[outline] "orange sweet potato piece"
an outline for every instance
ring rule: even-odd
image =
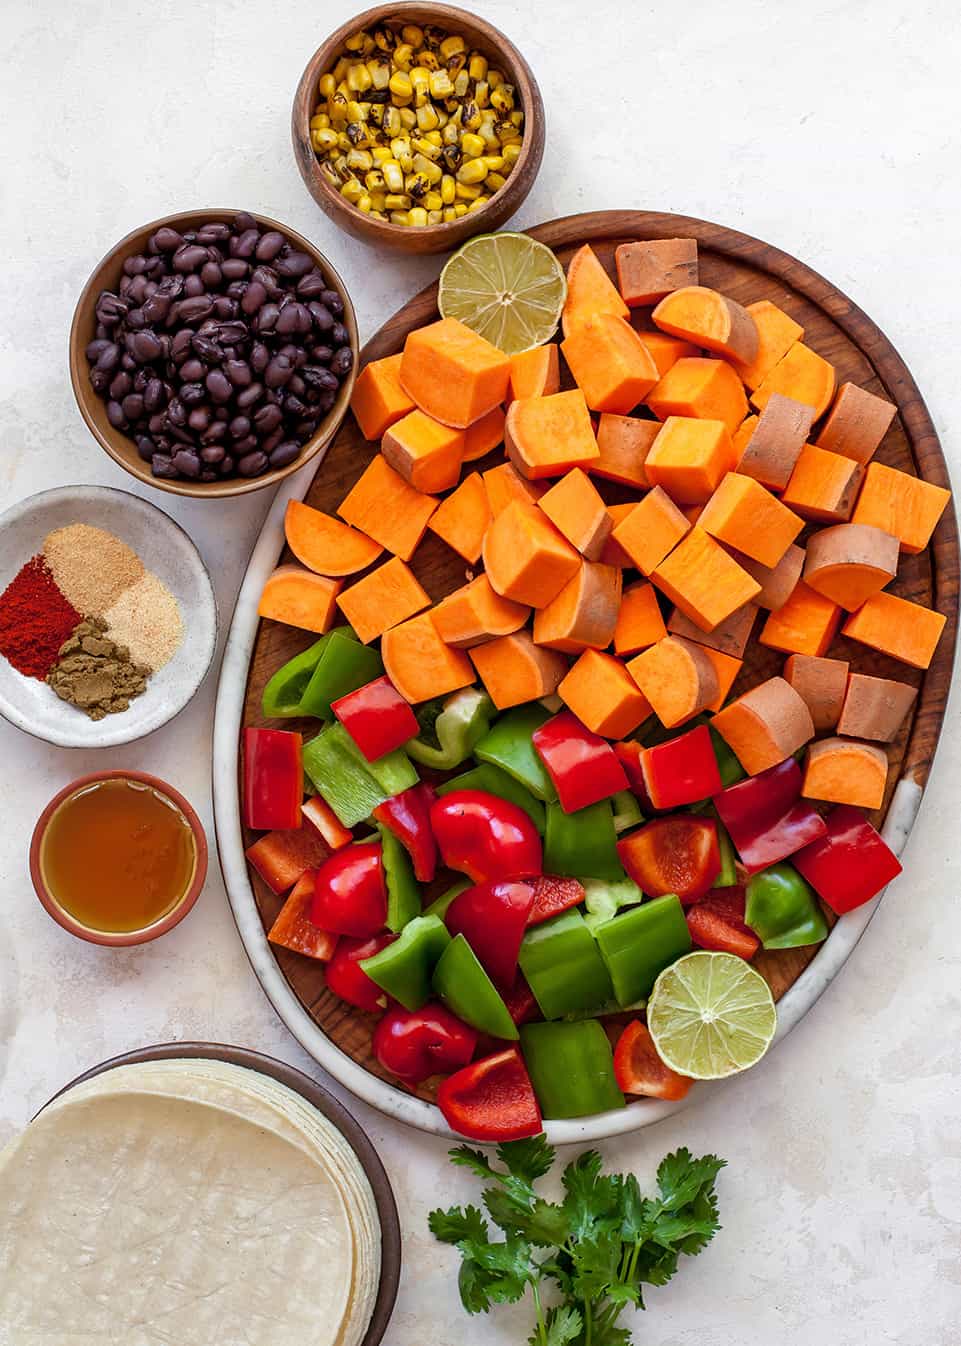
[[[756,414],[748,415],[731,437],[735,452],[735,459],[739,462],[753,434],[760,417]]]
[[[587,475],[580,468],[574,468],[555,484],[538,501],[539,506],[569,542],[588,560],[598,560],[613,526],[604,502]]]
[[[699,354],[698,348],[693,344],[657,331],[641,330],[639,334],[653,359],[660,379],[664,376],[672,366],[681,359],[695,357]]]
[[[745,385],[752,390],[756,389],[796,342],[803,339],[804,329],[791,317],[769,300],[760,300],[746,306],[755,323],[758,335],[758,348],[753,360],[738,364],[738,370]]]
[[[297,500],[289,500],[285,514],[285,536],[290,549],[301,563],[317,573],[333,577],[344,576],[366,568],[376,560],[383,550],[382,546],[364,534],[332,517]]]
[[[561,343],[561,350],[577,385],[583,392],[589,408],[596,411],[626,414],[641,402],[658,382],[658,373],[653,358],[638,333],[624,320],[608,314],[601,314],[587,322],[579,322],[573,332]]]
[[[943,614],[886,592],[880,592],[868,599],[861,608],[847,619],[842,634],[921,670],[929,667],[947,620]]]
[[[361,641],[367,643],[381,636],[387,629],[404,621],[431,604],[430,598],[404,561],[397,557],[392,558],[342,592],[337,599],[337,605]]]
[[[258,614],[263,617],[305,630],[323,634],[332,626],[336,610],[335,601],[343,581],[319,575],[295,565],[283,565],[276,568],[265,583],[258,605]]]
[[[538,500],[546,488],[538,483],[529,481],[522,477],[509,461],[483,472],[482,477],[492,518],[497,516],[512,502],[532,503]]]
[[[621,661],[609,654],[590,649],[583,652],[558,686],[558,695],[573,713],[593,732],[610,738],[621,739],[634,732],[652,712],[650,705]]]
[[[864,471],[862,467],[852,460],[807,443],[802,449],[782,497],[782,502],[806,519],[828,523],[845,522],[851,517]],[[859,522],[871,522],[866,519]]]
[[[659,240],[640,240],[618,246],[614,254],[620,294],[630,308],[656,303],[669,293],[698,283],[698,256],[696,239],[671,238]]]
[[[483,547],[483,563],[492,586],[500,595],[531,607],[542,608],[552,601],[575,574],[582,563],[578,554],[541,511],[532,504],[514,501],[495,517],[486,534]]]
[[[785,662],[783,676],[807,704],[816,732],[823,733],[837,727],[847,691],[849,668],[847,661],[813,655],[791,654]]]
[[[883,742],[893,742],[917,697],[917,688],[899,681],[874,677],[859,673],[852,673],[848,681],[846,694],[838,725],[838,733],[844,736]]]
[[[771,394],[776,392],[811,406],[817,419],[826,411],[834,395],[836,383],[836,374],[833,366],[801,341],[796,341],[752,393],[751,401],[758,410],[763,410]]]
[[[473,462],[485,456],[503,442],[506,413],[503,407],[499,405],[466,429],[464,433],[464,448],[462,458],[462,462]]]
[[[553,694],[567,670],[567,662],[561,655],[535,645],[527,630],[520,630],[471,649],[470,656],[489,696],[499,710]]]
[[[661,486],[656,486],[615,525],[612,536],[614,541],[629,557],[629,562],[646,575],[650,575],[687,533],[692,526]]]
[[[600,417],[596,437],[599,457],[590,464],[589,471],[593,475],[634,487],[645,488],[649,486],[644,466],[647,454],[661,427],[657,421],[603,412]]]
[[[774,392],[768,400],[760,417],[747,417],[735,439],[738,473],[753,478],[771,491],[783,491],[787,485],[805,445],[814,417],[814,408]]]
[[[436,605],[430,614],[442,641],[458,648],[468,648],[488,640],[513,633],[522,627],[530,614],[530,608],[502,597],[493,590],[486,575],[482,574],[449,595]]]
[[[672,416],[664,423],[647,456],[644,469],[651,484],[662,486],[677,504],[705,504],[726,473],[733,471],[735,465],[733,445],[726,425],[719,420]]]
[[[506,399],[510,378],[510,358],[484,338],[456,319],[446,318],[410,332],[405,343],[399,375],[402,388],[421,410],[438,421],[458,429],[464,429],[479,420]]]
[[[404,560],[409,560],[417,546],[438,503],[436,499],[417,490],[409,484],[379,454],[374,457],[338,508],[338,514],[346,521]]]
[[[559,350],[556,343],[552,342],[511,356],[511,368],[509,400],[529,397],[550,395],[560,390]]]
[[[676,608],[671,614],[667,626],[668,631],[694,641],[703,646],[715,649],[735,659],[743,659],[758,611],[756,603],[751,602],[738,609],[708,632],[703,631],[682,612]]]
[[[309,869],[297,882],[284,903],[266,937],[272,943],[320,961],[328,961],[332,956],[338,941],[338,937],[315,926],[310,919],[309,913],[313,903],[315,887],[315,871]]]
[[[662,330],[726,357],[745,362],[755,359],[758,346],[758,336],[754,318],[745,308],[715,290],[696,285],[682,288],[668,295],[658,303],[652,315],[655,325]]]
[[[449,693],[475,682],[474,670],[466,654],[447,645],[438,635],[430,613],[425,612],[387,630],[382,637],[381,654],[386,673],[402,696],[412,704]]]
[[[627,666],[627,670],[664,726],[670,728],[680,725],[705,709],[717,699],[719,687],[714,665],[702,647],[681,637],[669,635],[632,659]]]
[[[444,492],[454,486],[458,480],[465,447],[465,433],[435,421],[419,409],[415,409],[387,430],[381,442],[381,451],[384,458],[408,483],[426,494]]]
[[[707,533],[695,526],[652,573],[653,582],[702,630],[711,631],[740,608],[754,600],[761,586]]]
[[[850,382],[846,382],[841,385],[834,403],[817,439],[818,446],[850,458],[865,466],[871,460],[890,426],[897,409],[892,403]]]
[[[950,498],[950,491],[924,480],[876,462],[870,462],[867,467],[864,484],[853,515],[854,523],[871,525],[897,537],[902,550],[908,553],[917,553],[925,548]]]
[[[869,525],[856,523],[846,523],[820,530],[808,539],[804,576],[807,585],[848,611],[855,611],[873,594],[883,589],[897,574],[899,550],[898,538]]]
[[[723,360],[700,357],[679,359],[663,376],[647,396],[647,404],[659,421],[674,416],[723,421],[732,436],[747,416],[748,410],[743,384],[732,366]]]
[[[609,314],[622,318],[629,317],[629,309],[591,247],[585,244],[572,256],[567,273],[567,294],[562,314],[562,331],[566,338],[580,323],[589,321],[601,314]]]
[[[586,402],[582,390],[574,389],[542,397],[519,399],[511,403],[505,423],[505,439],[506,451],[518,473],[528,480],[560,475],[576,466],[588,467],[600,456]]]
[[[350,405],[363,435],[367,440],[378,441],[390,426],[414,409],[414,402],[401,387],[399,377],[402,353],[369,363],[359,373],[352,393]]]
[[[535,642],[566,653],[578,653],[587,648],[604,648],[611,643],[616,625],[622,590],[622,574],[619,569],[602,564],[584,561],[575,574],[553,600],[534,614],[533,637]]]
[[[703,509],[698,521],[700,527],[719,540],[771,568],[775,567],[804,527],[804,521],[753,478],[729,472],[721,481]]]
[[[761,586],[761,590],[754,600],[759,607],[774,611],[784,606],[787,602],[801,578],[805,560],[805,550],[793,543],[787,550],[778,565],[772,568],[763,566],[758,562],[739,553],[734,558]]]
[[[795,587],[788,601],[780,608],[770,613],[759,637],[760,643],[787,653],[824,655],[835,637],[843,614],[838,605],[810,588],[801,579]]]
[[[885,751],[873,745],[835,737],[824,739],[811,745],[807,755],[802,791],[807,798],[870,809],[880,808],[883,802],[889,761]]]
[[[654,644],[665,636],[667,632],[655,590],[649,582],[641,580],[624,589],[614,632],[614,648],[617,655],[633,655]]]
[[[726,741],[750,776],[759,774],[789,757],[814,737],[814,726],[806,703],[790,684],[781,677],[772,677],[736,699],[714,716],[712,726]]]
[[[743,665],[743,659],[731,656],[709,646],[701,646],[713,665],[718,682],[718,696],[704,708],[708,711],[716,713],[722,708]]]
[[[614,540],[613,531],[608,538],[600,559],[603,564],[617,567],[622,569],[629,568],[635,563],[619,543]],[[616,529],[618,525],[631,513],[636,506],[636,500],[608,506],[608,512],[612,521],[612,529]]]
[[[492,518],[488,495],[483,479],[477,472],[471,472],[461,483],[437,508],[428,523],[428,528],[435,533],[465,560],[473,564],[480,558],[484,536]]]

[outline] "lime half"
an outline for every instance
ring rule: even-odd
[[[748,1068],[761,1059],[772,1042],[778,1022],[770,987],[763,978],[741,958],[729,953],[700,951],[685,955],[658,975],[648,1004],[646,1020],[657,1050],[665,1064],[682,1074],[697,1079],[720,1079]]]
[[[442,317],[458,319],[510,356],[548,342],[555,330],[566,298],[566,280],[561,264],[548,247],[519,232],[502,232],[475,236],[447,261],[440,275],[438,305]]]

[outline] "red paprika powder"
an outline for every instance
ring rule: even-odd
[[[82,619],[57,586],[43,556],[38,554],[26,563],[0,596],[0,653],[22,674],[43,680],[56,661],[60,648]]]

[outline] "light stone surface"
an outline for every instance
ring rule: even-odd
[[[518,225],[582,210],[628,206],[687,212],[744,229],[801,257],[852,296],[892,338],[918,379],[954,469],[959,470],[956,345],[960,23],[948,0],[866,5],[815,0],[802,11],[782,0],[676,5],[487,0],[482,9],[522,46],[540,81],[550,115],[545,165]],[[723,1154],[731,1165],[721,1180],[723,1235],[668,1288],[652,1291],[637,1336],[667,1346],[955,1345],[961,1338],[961,991],[957,783],[961,765],[954,696],[934,776],[897,880],[842,974],[791,1037],[759,1068],[656,1127],[602,1146],[607,1161],[649,1179],[660,1154],[679,1144]],[[139,489],[93,442],[72,403],[65,344],[75,298],[95,261],[124,232],[165,212],[218,203],[262,209],[308,234],[330,253],[352,290],[363,336],[436,273],[437,262],[379,255],[339,234],[314,207],[291,162],[288,103],[307,56],[351,7],[204,1],[105,6],[90,0],[7,0],[3,7],[0,166],[0,509],[40,489],[83,481]],[[32,895],[25,862],[29,831],[46,800],[70,778],[104,765],[148,768],[184,790],[210,826],[209,743],[215,684],[212,676],[185,713],[146,741],[102,753],[48,748],[0,721],[0,1144],[70,1076],[98,1060],[145,1043],[188,1037],[245,1043],[318,1073],[269,1008],[245,960],[215,868],[194,913],[164,940],[138,950],[105,950],[74,941],[51,922]],[[433,1245],[424,1226],[430,1204],[476,1196],[476,1184],[446,1166],[443,1142],[405,1129],[356,1104],[394,1179],[405,1235],[406,1272],[388,1342],[393,1346],[517,1343],[528,1334],[529,1309],[499,1310],[494,1321],[465,1319],[456,1300],[454,1255]],[[207,505],[144,491],[192,534],[213,573],[225,626],[268,496]]]

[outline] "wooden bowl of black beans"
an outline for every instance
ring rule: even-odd
[[[354,310],[342,280],[326,258],[300,234],[264,216],[226,209],[180,213],[127,234],[99,263],[80,296],[70,333],[70,370],[74,392],[85,422],[108,454],[133,476],[160,489],[196,497],[237,495],[275,484],[324,450],[346,414],[356,372],[358,337]]]

